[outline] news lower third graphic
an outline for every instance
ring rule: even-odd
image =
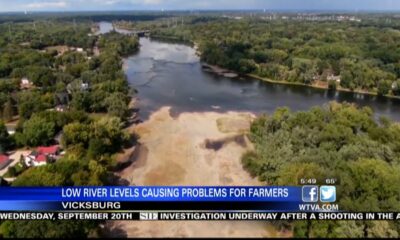
[[[336,201],[336,186],[328,185],[307,185],[303,186],[239,186],[235,187],[229,186],[173,186],[138,186],[124,187],[120,186],[108,187],[0,187],[0,220],[37,219],[55,219],[64,220],[79,219],[102,220],[234,220],[268,220],[325,219],[340,218],[345,215],[328,215],[338,213],[343,213]],[[367,215],[357,217],[368,218],[373,216]],[[324,212],[325,215],[312,215]],[[351,219],[357,218],[355,214]]]

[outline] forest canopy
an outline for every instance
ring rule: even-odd
[[[306,112],[292,112],[286,108],[278,109],[273,115],[260,117],[251,126],[250,138],[255,145],[255,150],[244,155],[242,161],[245,168],[254,176],[269,185],[298,185],[301,178],[307,179],[315,178],[322,182],[324,178],[332,178],[339,179],[337,202],[342,210],[364,212],[381,212],[400,211],[400,189],[398,185],[400,179],[400,124],[392,122],[385,118],[375,122],[372,110],[367,107],[359,109],[352,105],[332,103],[323,107],[316,107]],[[355,228],[348,233],[333,230],[341,229],[342,223],[333,221],[313,222],[311,227],[309,223],[299,222],[294,223],[294,234],[299,237],[372,237],[368,231],[375,225],[365,222],[354,223]],[[387,232],[393,232],[397,237],[400,232],[400,224],[391,221],[385,227]],[[389,237],[383,233],[377,237]]]
[[[92,22],[80,22],[48,21],[44,20],[31,22],[0,24],[0,154],[20,147],[34,149],[39,146],[46,146],[60,144],[64,153],[43,166],[29,168],[22,157],[15,166],[9,168],[7,174],[15,179],[11,186],[99,186],[113,183],[115,179],[110,171],[116,166],[114,155],[130,140],[124,129],[129,113],[128,105],[132,98],[133,90],[131,91],[122,68],[122,57],[136,52],[139,48],[138,38],[113,32],[96,36]],[[2,221],[0,227],[0,237],[57,237],[64,238],[74,236],[86,237],[92,235],[97,236],[98,223],[91,221],[64,222],[60,221]],[[15,134],[9,136],[5,123],[15,124]]]

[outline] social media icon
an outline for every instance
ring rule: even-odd
[[[335,202],[336,200],[336,187],[334,186],[321,186],[320,189],[320,198],[321,202],[326,202],[330,203],[331,202]]]
[[[318,202],[318,186],[303,186],[302,189],[302,198],[303,202]]]

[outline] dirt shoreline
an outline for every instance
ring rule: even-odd
[[[324,86],[317,84],[310,84],[312,85],[296,82],[280,81],[274,80],[267,78],[261,77],[257,75],[253,74],[246,74],[242,76],[244,76],[252,78],[274,84],[288,85],[297,86],[309,87],[310,88],[326,90],[330,90],[328,86]],[[218,75],[223,76],[230,78],[236,78],[240,76],[239,74],[234,72],[234,71],[223,68],[217,65],[211,65],[206,63],[202,63],[202,65],[205,70],[205,71],[214,73]],[[378,96],[378,94],[373,92],[369,92],[365,90],[352,90],[344,88],[343,88],[339,86],[333,91],[342,92],[346,92],[350,93],[367,95],[374,96]],[[386,95],[382,96],[391,99],[400,99],[400,96]]]
[[[242,154],[253,148],[251,142],[247,139],[246,134],[255,115],[249,113],[237,112],[217,113],[213,112],[189,113],[182,113],[176,119],[171,116],[169,107],[164,107],[150,116],[148,120],[132,128],[139,137],[139,149],[135,154],[134,164],[119,172],[119,176],[127,181],[132,185],[154,185],[165,186],[189,185],[205,186],[210,185],[243,186],[250,185],[259,186],[263,184],[256,179],[252,178],[242,167],[241,160]],[[262,222],[133,222],[120,221],[107,223],[111,232],[119,232],[128,237],[260,237],[283,236],[274,231],[271,227]]]

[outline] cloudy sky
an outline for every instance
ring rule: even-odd
[[[163,9],[168,10],[209,9],[262,9],[285,10],[375,10],[379,11],[386,10],[400,10],[400,0],[0,0],[0,12],[17,11],[74,11],[78,10],[82,11],[89,10],[159,10]]]

